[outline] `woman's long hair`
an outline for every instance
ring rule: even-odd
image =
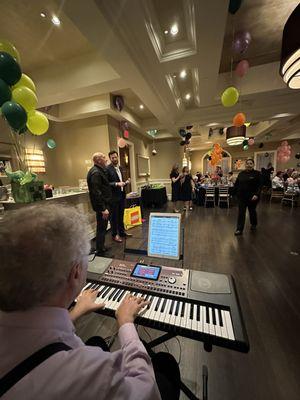
[[[179,173],[179,168],[178,164],[174,164],[172,167],[172,169],[170,173],[170,175],[174,173],[175,171],[175,173]]]

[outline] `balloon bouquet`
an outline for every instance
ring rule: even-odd
[[[22,147],[18,136],[28,131],[34,135],[42,135],[49,129],[49,122],[46,116],[42,113],[36,110],[38,102],[35,85],[31,78],[22,72],[20,65],[20,56],[18,51],[13,44],[6,41],[0,40],[0,113],[9,125],[12,138],[15,145],[17,156],[22,170],[11,173],[6,172],[10,179],[12,184],[24,185],[32,182],[36,180],[36,175],[30,172],[26,165],[23,145]],[[55,148],[55,141],[48,144],[49,148]]]
[[[288,143],[287,141],[283,141],[279,147],[277,149],[277,161],[281,163],[286,163],[290,160],[291,152],[291,147]]]
[[[213,146],[213,147],[209,154],[209,161],[211,165],[211,166],[215,166],[219,163],[218,162],[222,160],[222,154],[223,150],[219,143],[215,143]]]

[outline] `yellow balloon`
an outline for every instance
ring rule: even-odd
[[[0,52],[5,52],[9,54],[16,59],[19,64],[20,62],[20,56],[18,51],[15,46],[11,43],[7,41],[3,40],[0,39]]]
[[[34,83],[30,77],[23,73],[19,81],[14,85],[12,89],[14,89],[18,87],[23,86],[27,87],[33,91],[34,92],[36,92],[36,88]]]
[[[47,132],[47,131],[49,127],[49,122],[46,116],[42,113],[38,111],[34,110],[33,110],[28,113],[27,125],[26,123],[26,125],[32,134],[37,135],[42,135]]]
[[[25,86],[21,86],[16,88],[12,91],[12,99],[16,102],[18,103],[28,112],[35,109],[37,105],[38,101],[36,95],[32,90]]]

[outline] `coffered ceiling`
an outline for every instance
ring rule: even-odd
[[[55,114],[49,116],[57,121],[82,118],[107,113],[118,119],[125,119],[144,136],[149,129],[158,129],[158,139],[169,137],[179,138],[178,129],[183,126],[192,125],[196,126],[194,143],[196,147],[209,147],[206,124],[217,123],[221,126],[229,126],[235,113],[241,111],[245,113],[248,121],[256,124],[253,134],[264,136],[264,131],[274,126],[274,115],[281,113],[292,114],[282,119],[275,119],[278,136],[287,134],[283,127],[288,121],[291,134],[300,136],[298,123],[293,120],[300,112],[300,91],[287,89],[278,73],[282,31],[285,21],[298,2],[294,0],[244,0],[239,11],[233,16],[228,13],[228,0],[116,0],[75,0],[63,1],[59,0],[31,1],[5,0],[0,3],[0,20],[3,37],[14,42],[21,53],[23,68],[29,71],[37,83],[40,107],[56,104]],[[232,29],[251,32],[252,41],[245,56],[249,59],[251,67],[243,80],[230,73]],[[240,91],[240,101],[232,109],[221,106],[220,97],[225,88],[234,84]],[[124,95],[125,109],[120,113],[112,106],[111,94]],[[62,21],[59,27],[53,26],[49,19],[40,17],[42,10],[49,16],[56,12]]]

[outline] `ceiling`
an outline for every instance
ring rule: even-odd
[[[8,40],[16,45],[21,55],[22,69],[27,72],[53,64],[58,64],[62,63],[66,60],[79,54],[84,54],[94,50],[90,44],[71,21],[67,17],[63,12],[60,6],[54,1],[49,0],[41,2],[40,0],[21,1],[19,0],[1,0],[0,9],[0,16],[1,36]],[[53,15],[60,17],[63,21],[60,27],[56,27],[50,22]],[[46,19],[40,16],[41,11],[46,14]]]
[[[119,90],[111,93],[115,95],[123,96],[126,107],[137,117],[143,120],[144,119],[154,118],[154,116],[135,93],[130,89],[122,89],[124,90]],[[140,106],[144,106],[141,110]]]
[[[282,32],[285,23],[289,16],[299,3],[299,0],[244,0],[241,8],[236,15],[228,15],[225,34],[220,67],[220,72],[226,72],[231,70],[231,60],[233,57],[233,68],[240,59],[245,58],[248,60],[251,66],[265,64],[280,60]],[[232,50],[233,33],[240,31],[248,31],[251,35],[252,40],[249,48],[244,55],[234,54]]]
[[[276,138],[288,134],[300,137],[299,124],[294,120],[299,113],[300,91],[287,89],[278,73],[282,30],[286,20],[299,1],[292,0],[244,0],[240,9],[234,16],[228,13],[228,0],[116,0],[112,1],[102,0],[52,0],[23,2],[16,0],[3,0],[0,5],[0,18],[2,37],[13,42],[20,51],[23,69],[30,72],[37,85],[40,108],[56,104],[56,113],[49,117],[59,121],[91,117],[95,115],[108,114],[118,119],[127,119],[133,127],[143,135],[150,129],[158,129],[157,139],[178,138],[178,128],[193,124],[195,128],[193,143],[194,148],[206,148],[211,146],[207,141],[208,124],[214,122],[222,126],[230,126],[235,113],[241,111],[245,113],[248,121],[254,123],[252,135],[263,138],[268,129],[276,127]],[[232,29],[238,30],[247,30],[251,33],[252,41],[245,55],[250,62],[250,68],[243,80],[230,73]],[[234,84],[240,92],[240,100],[233,108],[226,108],[221,105],[220,97],[225,88]],[[111,94],[121,94],[126,101],[124,109],[120,114],[110,102]],[[54,13],[59,15],[61,23],[60,27],[52,26],[49,16]],[[291,113],[284,120],[271,118],[278,113]],[[179,33],[171,35],[170,30],[175,23]],[[40,11],[46,12],[47,18],[41,18]],[[212,139],[223,140],[215,134]],[[288,122],[289,132],[285,131]],[[239,57],[234,57],[235,64]]]

